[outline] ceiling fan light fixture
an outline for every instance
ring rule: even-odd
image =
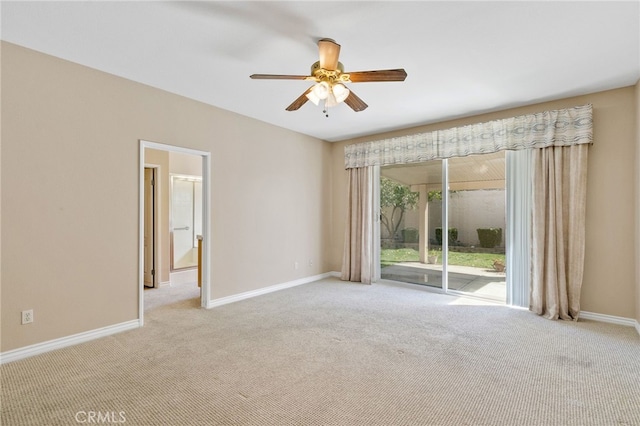
[[[369,106],[342,83],[346,83],[404,81],[407,76],[405,69],[374,70],[345,73],[343,64],[339,60],[340,45],[331,39],[324,38],[318,41],[319,56],[320,60],[312,64],[310,75],[255,74],[250,75],[251,79],[302,80],[316,83],[307,89],[287,107],[285,111],[296,111],[309,100],[317,106],[323,101],[325,114],[328,118],[328,108],[343,102],[355,112],[363,111]]]

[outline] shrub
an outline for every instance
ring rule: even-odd
[[[403,241],[406,243],[418,243],[419,237],[419,232],[417,229],[413,228],[406,228],[401,231],[402,233]]]
[[[480,242],[480,246],[484,248],[493,248],[497,246],[501,243],[502,239],[502,228],[478,228],[477,230],[478,238]]]
[[[458,232],[457,228],[449,228],[448,231],[448,241],[450,245],[454,245],[457,241],[458,237]],[[442,245],[442,228],[438,226],[435,230],[436,240],[438,245]]]

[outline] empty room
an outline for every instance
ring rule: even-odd
[[[455,1],[260,1],[0,2],[0,424],[9,425],[127,424],[132,425],[600,425],[640,425],[640,3],[636,1],[459,2]]]

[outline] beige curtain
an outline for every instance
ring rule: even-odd
[[[372,265],[373,205],[373,167],[367,167],[348,169],[347,219],[346,223],[341,280],[359,282],[370,284],[372,280]]]
[[[585,238],[585,215],[588,144],[569,146],[558,146],[533,150],[533,191],[532,240],[532,262],[530,310],[549,319],[568,319],[577,320],[580,312],[580,296],[583,274]]]

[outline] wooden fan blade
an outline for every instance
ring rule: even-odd
[[[254,74],[249,77],[252,79],[275,79],[298,80],[304,80],[310,77],[311,76],[291,75],[285,75],[265,74]]]
[[[363,100],[356,95],[351,90],[348,96],[344,101],[345,105],[346,104],[356,112],[359,112],[365,110],[368,106]]]
[[[319,49],[320,67],[327,70],[332,71],[336,70],[338,66],[338,60],[341,46],[331,39],[326,38],[319,40],[318,45]]]
[[[363,71],[359,72],[351,72],[347,73],[351,82],[355,83],[362,82],[374,82],[397,81],[404,81],[407,76],[406,70],[402,69],[394,69],[390,70]]]
[[[293,111],[297,110],[302,106],[308,101],[308,98],[305,96],[312,90],[313,86],[308,89],[292,103],[285,109],[288,111]]]

